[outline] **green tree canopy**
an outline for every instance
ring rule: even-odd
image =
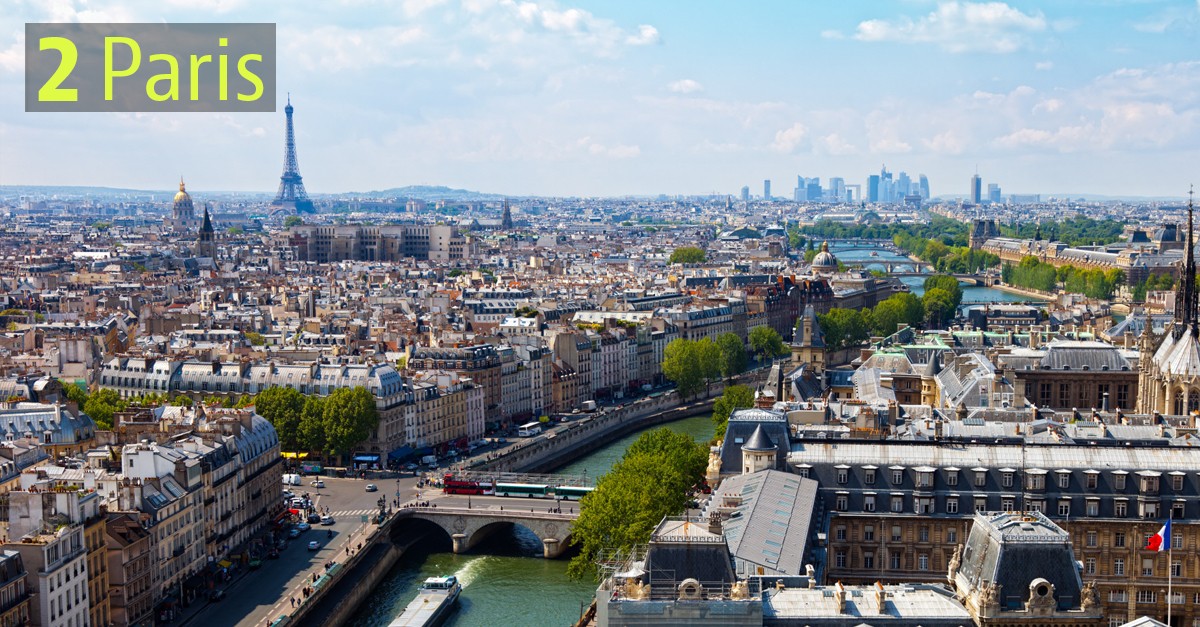
[[[304,220],[299,216],[287,216],[283,222],[283,227],[288,228],[295,226],[299,226],[304,224]]]
[[[944,274],[938,274],[929,277],[925,280],[923,286],[926,292],[936,288],[940,288],[945,290],[950,293],[953,299],[953,305],[956,309],[961,303],[963,292],[962,286],[956,278],[952,276]]]
[[[683,264],[703,263],[706,259],[705,251],[701,248],[693,246],[685,246],[674,249],[669,259],[669,264],[674,264],[678,263]]]
[[[85,405],[89,395],[86,389],[73,382],[63,383],[64,394],[69,401],[73,401],[81,408]]]
[[[324,398],[316,396],[306,396],[301,413],[301,418],[298,430],[298,442],[301,449],[309,451],[324,451],[326,447],[326,439],[324,419]]]
[[[870,338],[871,314],[869,309],[858,310],[842,308],[833,308],[826,314],[818,314],[818,321],[826,341],[827,348],[832,351],[836,351],[861,344]]]
[[[769,359],[787,354],[788,350],[784,344],[780,335],[773,327],[763,325],[753,328],[748,335],[748,339],[751,349],[763,360]]]
[[[955,317],[954,297],[950,292],[940,287],[936,287],[926,291],[921,300],[929,323],[933,325],[942,325]]]
[[[272,423],[278,435],[282,450],[295,451],[301,450],[299,430],[305,405],[305,397],[297,390],[286,387],[270,387],[258,393],[254,398],[255,411]]]
[[[913,294],[908,292],[895,294],[876,305],[872,312],[871,318],[872,332],[881,336],[888,336],[895,333],[900,322],[912,326],[918,325],[924,320],[924,308],[920,298]]]
[[[113,418],[115,413],[124,410],[127,406],[127,402],[113,389],[101,389],[89,395],[83,407],[83,412],[93,419],[101,430],[109,430],[113,429]]]
[[[266,342],[265,338],[262,334],[255,332],[251,331],[244,334],[247,340],[251,345],[256,346],[263,346]]]
[[[707,382],[720,377],[723,358],[721,348],[708,337],[697,341],[678,338],[668,344],[664,351],[664,358],[662,364],[662,373],[670,380],[675,383],[680,397],[685,398],[693,395],[702,389]]]
[[[344,456],[372,435],[378,426],[378,415],[374,395],[365,387],[358,386],[351,388],[338,388],[325,398],[323,410],[323,420],[325,431],[325,450],[329,455]]]
[[[729,418],[735,410],[753,407],[754,401],[754,390],[748,386],[742,385],[734,385],[726,388],[721,396],[714,402],[712,418],[714,425],[714,437],[719,439],[724,437]]]
[[[648,541],[651,533],[664,517],[677,514],[686,508],[691,489],[702,480],[707,460],[705,449],[691,440],[689,436],[661,428],[641,435],[627,450],[621,461],[598,481],[595,490],[583,498],[579,517],[571,526],[572,545],[580,547],[580,552],[568,565],[568,575],[577,580],[597,575],[595,561],[601,551],[611,549],[628,549]]]
[[[745,347],[738,335],[732,332],[727,332],[717,338],[717,344],[721,351],[721,376],[728,377],[738,374],[744,371],[747,365],[747,355]]]

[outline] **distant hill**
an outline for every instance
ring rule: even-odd
[[[386,197],[409,198],[429,201],[442,200],[487,201],[502,200],[505,196],[467,190],[450,188],[445,186],[411,185],[402,187],[368,192],[348,192],[339,196],[362,197]]]

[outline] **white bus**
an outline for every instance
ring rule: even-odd
[[[532,422],[520,426],[518,429],[518,436],[523,437],[528,437],[535,436],[541,433],[542,429],[540,422]]]

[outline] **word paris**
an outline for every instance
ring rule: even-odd
[[[193,111],[247,112],[275,111],[276,36],[274,24],[162,24],[138,23],[44,24],[26,23],[25,109],[31,112],[67,112],[128,111],[151,112]]]

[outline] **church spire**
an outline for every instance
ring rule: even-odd
[[[1194,254],[1193,190],[1189,189],[1187,238],[1185,248],[1185,263],[1177,292],[1176,315],[1176,338],[1182,335],[1184,328],[1191,327],[1193,335],[1200,331],[1197,322],[1198,309],[1196,283],[1196,270]]]

